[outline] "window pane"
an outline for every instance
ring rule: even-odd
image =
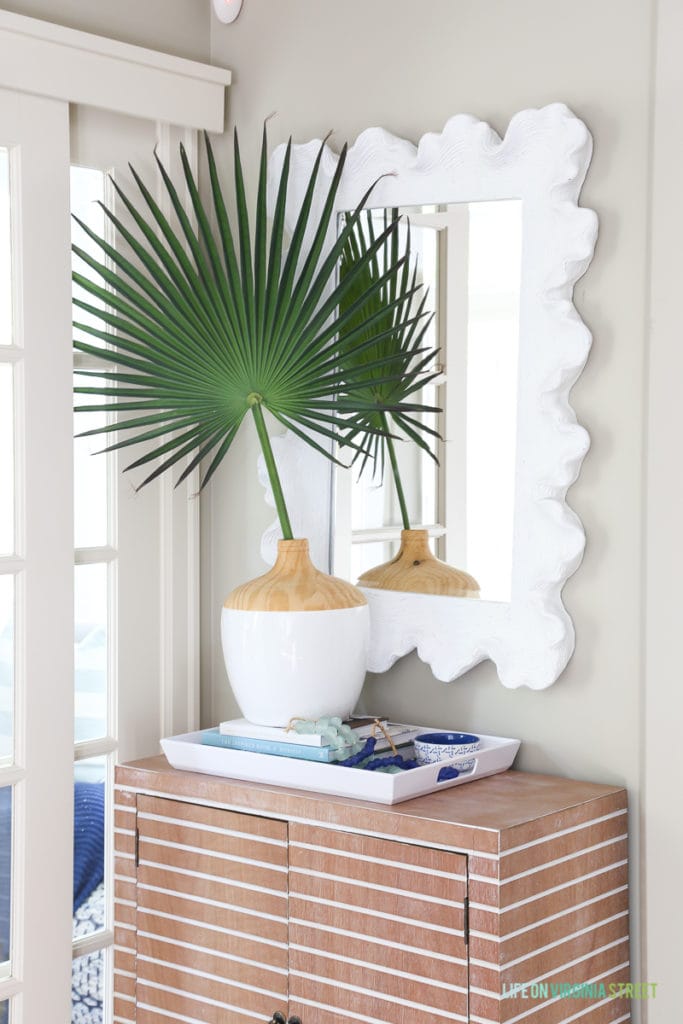
[[[76,762],[74,772],[74,827],[73,934],[74,940],[101,930],[105,927],[105,889],[104,866],[106,781],[107,771],[106,756]]]
[[[6,345],[12,343],[12,286],[11,263],[10,206],[9,170],[9,154],[7,150],[0,148],[0,345]]]
[[[371,568],[382,564],[392,559],[398,551],[400,540],[393,541],[361,543],[352,543],[351,556],[351,579],[355,581],[365,572]]]
[[[0,554],[11,554],[14,549],[14,413],[13,390],[13,369],[11,365],[0,363]]]
[[[0,963],[7,963],[10,959],[11,890],[12,819],[12,786],[0,787]]]
[[[107,478],[109,461],[106,457],[91,458],[93,453],[100,450],[106,443],[102,436],[76,439],[74,448],[75,464],[74,494],[75,508],[75,547],[101,546],[109,543]],[[100,236],[106,233],[105,215],[98,203],[105,199],[105,175],[101,170],[81,167],[71,167],[71,211]],[[73,222],[72,241],[98,260],[102,257],[101,251],[77,223]],[[100,414],[80,413],[75,416],[75,435],[104,425],[106,417]],[[79,323],[101,327],[100,322],[91,314],[74,304],[73,319]],[[75,284],[73,291],[74,301],[82,300],[101,309],[104,304]],[[93,272],[75,254],[72,259],[73,269],[88,277],[94,277]],[[95,404],[99,399],[90,400],[89,396],[78,396],[76,405]],[[74,336],[97,342],[84,332],[76,329]],[[89,379],[76,376],[76,383],[86,387]]]
[[[105,175],[101,170],[81,167],[71,167],[71,211],[92,230],[100,236],[105,235],[105,216],[98,203],[104,201],[105,191]],[[72,220],[72,241],[96,259],[102,259],[102,252],[77,223]],[[88,312],[74,307],[74,320],[84,324],[100,326],[99,322]],[[94,298],[75,285],[73,291],[73,296],[99,308],[104,304]],[[86,276],[91,277],[93,273],[75,253],[72,258],[73,269]]]
[[[103,1024],[103,998],[105,967],[105,951],[101,950],[74,959],[72,967],[72,1011],[71,1024]]]
[[[108,657],[108,639],[107,634],[109,585],[107,564],[77,565],[75,572],[75,739],[78,742],[107,735]]]
[[[76,548],[102,546],[110,542],[108,516],[108,473],[111,456],[96,455],[108,442],[102,434],[89,437],[76,437],[74,443],[74,490],[75,544]],[[106,414],[77,412],[74,416],[74,435],[98,428],[106,423]],[[75,395],[75,406],[94,404],[99,400],[86,395]],[[99,378],[92,379],[75,375],[75,385],[88,386],[88,381],[94,385],[102,383]]]
[[[9,1000],[4,1000],[0,1005],[0,1024],[9,1024],[10,1020]]]
[[[352,490],[352,530],[388,527],[402,528],[402,520],[396,488],[388,457],[385,463],[383,480],[379,473],[379,463],[376,473],[372,463],[368,463],[359,478],[355,469],[350,470],[354,475]],[[432,524],[438,521],[436,506],[436,464],[413,443],[400,439],[395,442],[395,450],[411,525]],[[400,432],[397,427],[394,432],[400,438]],[[416,401],[424,401],[419,394]]]
[[[414,527],[439,523],[438,507],[438,468],[436,463],[408,438],[401,431],[392,420],[390,424],[392,433],[398,438],[394,445],[410,523]],[[387,454],[382,478],[380,459],[375,464],[370,460],[360,477],[355,466],[353,470],[351,521],[352,530],[371,529],[402,526],[401,510],[389,459]],[[438,238],[435,229],[411,225],[410,240],[410,253],[417,275],[417,283],[424,285],[429,298],[428,311],[432,310],[439,285]],[[421,348],[436,348],[438,344],[437,319],[435,315],[425,327]],[[417,390],[413,400],[419,404],[434,405],[435,391],[433,387]],[[415,413],[414,418],[433,430],[439,426],[433,413]],[[377,211],[374,218],[376,233],[385,227],[384,211]],[[399,247],[405,246],[407,239],[406,220],[399,229]],[[434,439],[428,434],[423,435],[431,450],[436,451]],[[424,368],[426,372],[434,368],[430,366]]]
[[[14,576],[0,575],[0,764],[11,763],[13,755],[13,717],[14,695]]]

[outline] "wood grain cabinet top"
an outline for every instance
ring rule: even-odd
[[[625,1024],[632,1018],[618,986],[629,981],[626,793],[623,789],[512,771],[392,807],[172,770],[162,756],[118,767],[115,816],[115,1019],[118,1024],[196,1024],[267,1024],[275,1010],[299,1016],[304,1024],[440,1024],[451,1020],[479,1024]]]

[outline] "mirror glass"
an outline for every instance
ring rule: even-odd
[[[480,585],[481,599],[507,602],[511,596],[517,410],[522,236],[522,200],[503,200],[401,208],[404,222],[410,221],[411,256],[417,261],[419,280],[430,290],[427,304],[435,313],[424,343],[437,350],[439,376],[420,393],[423,404],[442,408],[441,414],[425,414],[444,440],[433,442],[438,464],[408,440],[396,444],[412,529],[428,529],[432,548],[438,558],[473,575]],[[359,477],[357,470],[336,471],[333,546],[334,573],[355,582],[363,572],[394,557],[400,544],[401,518],[389,467],[381,480],[369,466]],[[372,211],[379,229],[384,222],[385,210]]]

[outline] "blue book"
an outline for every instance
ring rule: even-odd
[[[337,752],[328,746],[321,747],[242,736],[224,734],[220,733],[218,728],[203,731],[201,739],[202,743],[214,746],[237,750],[260,753],[277,756],[283,756],[320,762],[331,763],[339,758],[332,756]]]

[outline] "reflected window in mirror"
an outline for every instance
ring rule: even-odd
[[[416,396],[418,402],[442,409],[440,414],[424,413],[420,417],[444,438],[433,442],[438,464],[407,439],[396,446],[412,529],[428,529],[432,549],[438,558],[472,574],[480,584],[482,599],[506,602],[511,596],[518,386],[518,365],[522,235],[522,200],[503,200],[402,208],[404,234],[409,221],[411,254],[417,265],[418,279],[429,291],[427,305],[435,313],[424,339],[424,347],[438,349],[439,375]],[[382,480],[369,464],[359,476],[357,469],[335,473],[334,573],[354,581],[368,569],[392,558],[398,550],[402,525],[396,491],[387,465]],[[386,210],[372,211],[381,231]]]

